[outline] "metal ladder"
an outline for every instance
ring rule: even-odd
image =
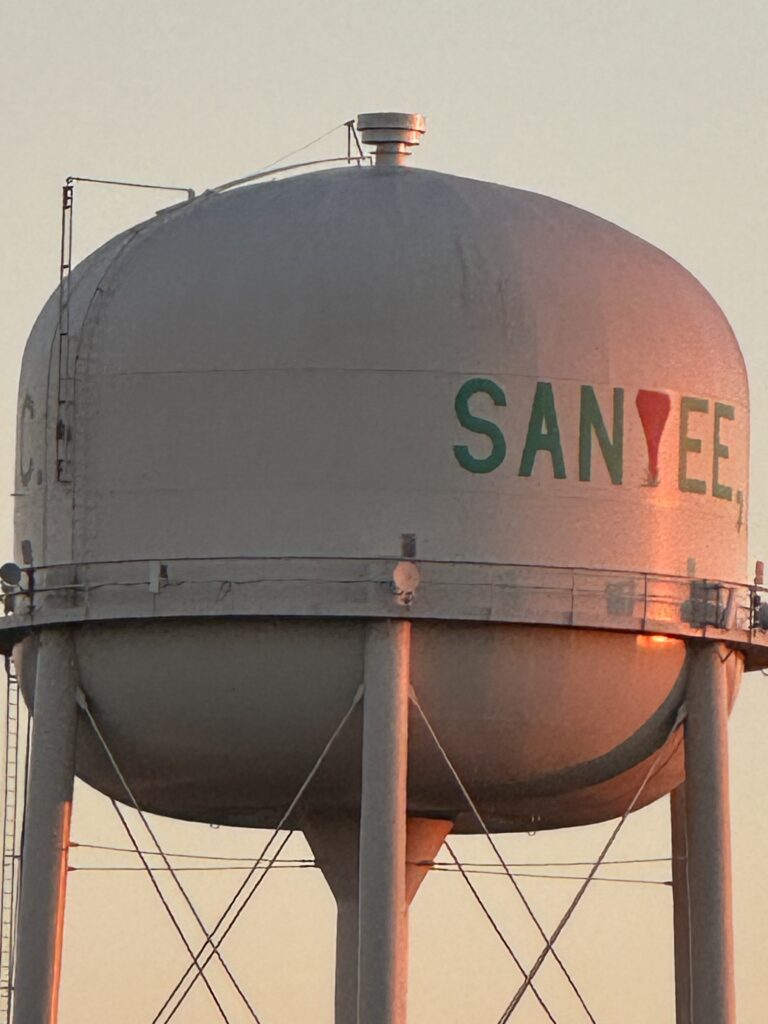
[[[60,256],[60,269],[57,362],[58,383],[57,392],[56,461],[56,476],[59,481],[69,484],[72,480],[72,437],[74,390],[74,380],[71,365],[70,338],[70,307],[73,240],[73,225],[74,183],[69,177],[63,187]]]
[[[19,685],[12,659],[6,656],[5,665],[7,681],[4,774],[4,796],[1,855],[2,859],[2,874],[0,882],[0,1024],[9,1024],[13,990],[13,970],[16,914],[18,894],[20,852],[18,848],[18,833],[19,789],[24,783],[18,776],[23,773],[19,740],[19,723],[21,706]]]

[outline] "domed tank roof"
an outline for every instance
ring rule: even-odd
[[[99,336],[93,358],[96,372],[117,373],[221,370],[220,361],[246,369],[300,368],[305,360],[318,369],[358,365],[418,372],[485,368],[535,376],[558,369],[560,377],[606,383],[616,361],[626,375],[641,378],[661,372],[668,390],[686,391],[694,377],[699,389],[742,396],[745,375],[739,350],[715,301],[682,266],[654,247],[600,217],[529,191],[423,170],[377,167],[324,171],[205,196],[126,233],[101,250],[92,274],[110,257],[109,289],[102,287],[86,319],[109,317],[109,334]]]
[[[92,340],[99,373],[220,369],[221,361],[246,369],[355,366],[419,372],[484,368],[534,376],[557,369],[561,378],[607,382],[618,359],[623,373],[684,393],[694,379],[701,392],[718,391],[743,398],[745,375],[739,348],[714,300],[686,270],[658,249],[597,216],[535,193],[430,171],[379,167],[324,171],[202,197],[115,240],[104,254],[115,258],[90,317],[108,318],[109,331]]]
[[[403,531],[418,534],[421,557],[496,562],[627,565],[683,574],[687,558],[705,559],[709,576],[743,575],[747,384],[739,347],[715,302],[690,274],[659,250],[596,216],[533,193],[438,173],[395,167],[354,168],[321,172],[202,196],[108,243],[75,277],[72,327],[76,385],[74,468],[77,492],[88,505],[104,500],[98,523],[75,524],[71,552],[44,542],[46,560],[125,558],[148,546],[159,556],[252,553],[367,556],[391,551]],[[24,366],[22,389],[39,394],[48,378],[51,322],[34,331]],[[737,537],[738,567],[711,532],[706,541],[684,542],[671,508],[680,509],[689,530],[697,522]],[[669,408],[656,471],[640,391]],[[707,492],[680,490],[680,402],[688,395],[683,415],[691,421],[688,478]],[[632,549],[650,546],[651,564],[621,548],[628,518],[639,521]],[[510,502],[523,501],[537,537],[510,521]],[[712,459],[731,493],[729,501],[713,499]],[[179,530],[177,519],[193,502],[200,527]],[[608,521],[598,524],[593,508],[603,500]],[[145,514],[168,527],[146,530]],[[30,437],[19,461],[29,466]]]

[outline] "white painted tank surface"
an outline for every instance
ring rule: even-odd
[[[731,641],[730,680],[734,696],[752,635],[746,573],[748,394],[743,358],[721,310],[694,277],[659,250],[595,215],[529,192],[401,166],[349,167],[202,195],[112,240],[82,264],[72,278],[69,343],[59,368],[57,295],[36,323],[24,357],[19,404],[15,557],[32,554],[35,592],[2,621],[16,639],[24,685],[31,692],[37,636],[48,623],[71,623],[83,685],[128,777],[146,808],[177,817],[250,824],[273,823],[305,777],[361,682],[364,620],[389,615],[413,620],[413,686],[468,788],[496,829],[542,828],[600,820],[620,812],[671,726],[685,683],[685,637],[707,635]],[[414,717],[410,740],[409,813],[458,819],[458,830],[476,825],[430,740]],[[354,807],[359,789],[359,722],[353,722],[311,790],[314,807]],[[116,797],[123,794],[86,728],[79,730],[78,773]],[[653,800],[682,779],[681,751],[675,747],[642,798]]]

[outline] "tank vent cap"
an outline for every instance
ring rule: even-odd
[[[403,165],[410,155],[412,147],[419,145],[422,136],[426,130],[426,120],[423,115],[411,113],[391,113],[369,113],[357,115],[357,128],[363,143],[374,149],[376,165]]]

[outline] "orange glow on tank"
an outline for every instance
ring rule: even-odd
[[[636,637],[637,646],[645,648],[650,648],[682,643],[680,639],[660,634],[641,634]]]

